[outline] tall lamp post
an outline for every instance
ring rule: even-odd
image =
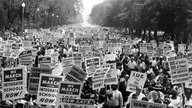
[[[56,18],[57,16],[57,25],[56,26],[60,25],[59,24],[59,16],[57,14]]]
[[[54,14],[52,14],[52,25],[53,27],[54,15]]]
[[[41,9],[37,8],[37,12],[36,19],[36,27],[38,27],[38,17],[39,19],[38,15],[40,10]]]
[[[24,13],[25,3],[23,1],[22,6],[22,34],[23,36],[24,26]]]

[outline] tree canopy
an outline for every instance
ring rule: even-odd
[[[81,13],[83,5],[81,0],[0,0],[0,29],[8,28],[12,27],[15,29],[21,29],[22,13],[22,9],[23,9],[21,5],[24,1],[25,4],[24,11],[24,22],[25,28],[30,28],[47,27],[66,24],[82,22],[83,21],[82,18]]]
[[[191,16],[192,4],[191,0],[106,0],[106,1],[102,3],[95,6],[92,10],[90,21],[91,23],[112,27],[122,27],[129,28],[131,32],[134,29],[136,32],[136,34],[142,34],[142,31],[144,31],[144,36],[147,30],[148,31],[150,32],[149,37],[150,35],[152,30],[153,31],[155,36],[157,35],[157,31],[163,31],[164,33],[167,37],[171,37],[172,39],[179,36],[183,32],[189,31],[188,29],[189,25],[188,20],[192,18]]]

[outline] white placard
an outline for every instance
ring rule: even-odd
[[[109,70],[109,68],[100,68],[98,69],[97,69],[93,77],[93,82],[92,87],[93,85],[93,90],[98,89],[100,89],[104,87],[104,80],[106,76],[106,74]]]
[[[94,103],[95,105],[95,101],[92,99],[78,99],[66,98],[62,97],[64,98],[59,98],[57,102],[56,101],[56,105],[55,108],[95,108]]]
[[[147,78],[147,74],[145,73],[138,72],[132,71],[129,79],[128,82],[127,86],[126,91],[135,92],[137,86],[141,87],[143,89],[145,82]]]
[[[37,104],[49,105],[53,105],[54,106],[56,101],[57,93],[59,85],[60,82],[63,81],[63,77],[62,76],[58,76],[46,74],[40,74],[40,79],[38,88],[37,99]]]
[[[168,58],[169,64],[169,68],[171,72],[171,78],[172,84],[186,83],[184,82],[187,81],[189,77],[188,68],[188,62],[187,58],[179,57],[170,57],[172,58]]]
[[[60,81],[59,87],[59,91],[57,97],[57,99],[59,99],[63,97],[68,98],[80,98],[81,91],[83,86],[83,83],[79,82],[68,82],[62,81],[61,83]]]
[[[2,96],[2,100],[9,100],[20,99],[25,97],[25,83],[23,82],[27,81],[24,79],[26,78],[24,73],[24,68],[20,67],[22,68],[6,68],[2,70],[2,89],[3,87]]]

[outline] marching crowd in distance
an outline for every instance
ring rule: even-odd
[[[147,101],[152,103],[156,103],[165,104],[167,108],[184,108],[184,105],[192,105],[192,90],[188,88],[184,88],[182,84],[171,84],[171,76],[168,64],[166,63],[167,59],[165,56],[157,57],[156,56],[152,57],[149,56],[145,53],[141,53],[139,47],[139,43],[145,43],[147,41],[136,39],[140,41],[131,43],[131,49],[130,54],[126,54],[122,52],[116,52],[115,61],[114,59],[105,62],[110,63],[116,63],[116,69],[118,80],[118,84],[107,85],[103,88],[99,90],[92,90],[92,78],[90,77],[85,80],[83,88],[81,94],[81,98],[88,99],[95,99],[95,108],[131,108],[130,105],[132,99],[142,101]],[[38,50],[36,57],[35,64],[33,64],[34,68],[38,66],[38,56],[45,55],[46,50],[51,49],[55,49],[55,51],[59,53],[59,63],[64,58],[68,57],[68,55],[74,52],[78,52],[78,46],[82,46],[82,44],[91,45],[95,42],[93,41],[101,40],[105,43],[109,42],[111,36],[116,37],[114,36],[122,37],[122,35],[114,30],[113,31],[107,28],[102,28],[76,27],[72,27],[61,27],[57,29],[51,31],[51,33],[57,32],[62,29],[66,30],[64,35],[69,34],[74,32],[77,37],[85,36],[85,39],[80,39],[73,45],[65,42],[64,37],[58,38],[56,44],[53,44],[51,41],[46,43],[42,42],[42,38],[34,35],[31,39],[34,48]],[[126,90],[130,76],[132,71],[134,71],[147,74],[147,79],[144,84],[144,87],[136,86],[135,92],[131,92]],[[41,107],[43,106],[37,105],[35,101],[37,97],[34,95],[26,94],[26,98],[16,101],[16,107],[19,108],[25,104],[34,106]],[[10,32],[6,32],[2,39],[3,40],[11,39],[17,41],[25,40],[29,39],[28,33],[24,38],[17,36],[13,36],[16,34],[11,34]],[[113,53],[107,51],[103,48],[93,48],[92,50],[96,52],[100,53],[101,58],[106,54]],[[2,101],[1,104],[6,105],[3,107],[11,108],[14,102],[6,100],[8,101]],[[6,67],[6,62],[4,61],[8,58],[2,57],[1,62],[2,69]],[[86,72],[86,67],[84,62],[82,62],[82,69]],[[136,40],[130,37],[125,37],[130,39],[134,42]],[[38,31],[33,31],[36,32],[48,32],[43,30]]]

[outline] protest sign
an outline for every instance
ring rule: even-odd
[[[174,50],[168,50],[170,51],[166,51],[166,53],[164,52],[166,57],[168,58],[171,57],[176,57],[177,56]]]
[[[71,45],[75,45],[75,38],[71,37],[69,37],[69,44]]]
[[[100,57],[93,57],[85,60],[85,66],[88,67],[95,66],[99,66],[100,64]]]
[[[24,104],[23,108],[38,108],[38,106],[25,105]]]
[[[192,108],[192,105],[184,105],[184,108]]]
[[[186,48],[186,44],[178,44],[178,52],[180,52],[184,54],[186,51],[185,52]]]
[[[163,48],[159,47],[158,47],[156,52],[156,56],[159,57],[164,56],[164,52]]]
[[[51,54],[51,64],[53,65],[58,62],[58,56],[59,56],[58,52],[55,52]]]
[[[96,69],[101,68],[98,66],[94,66],[86,68],[87,78],[89,77],[93,77],[93,76],[95,73]]]
[[[37,104],[50,105],[55,105],[57,94],[58,89],[59,85],[59,82],[63,80],[63,77],[62,76],[58,76],[45,74],[40,74],[40,79],[38,88],[37,99]]]
[[[172,84],[185,83],[185,81],[187,81],[189,77],[188,68],[188,63],[187,58],[179,57],[170,57],[172,58],[168,58],[169,64],[169,68],[171,72],[171,78]]]
[[[2,100],[9,100],[20,99],[25,97],[25,79],[24,68],[20,67],[21,68],[17,67],[19,68],[6,68],[2,70],[2,89],[3,87],[2,96]]]
[[[82,60],[82,53],[80,52],[75,52],[77,53],[73,53],[72,55],[74,58],[74,60]]]
[[[153,43],[146,43],[147,49],[147,54],[149,57],[153,57],[154,52],[154,48]]]
[[[187,55],[188,63],[189,67],[192,67],[192,53],[188,53]]]
[[[11,57],[12,51],[12,45],[10,44],[5,44],[4,47],[4,55],[2,56],[7,57]]]
[[[19,63],[20,65],[31,66],[33,65],[33,58],[31,57],[26,57],[22,58],[19,58]]]
[[[32,50],[26,50],[28,51],[23,51],[19,56],[19,58],[28,57],[32,56],[33,54],[32,55]]]
[[[110,61],[115,61],[117,56],[116,54],[106,54],[104,58],[104,61],[107,61],[105,62]]]
[[[3,55],[5,57],[12,57],[12,52],[4,52]]]
[[[7,44],[11,44],[10,45],[16,42],[13,40],[7,40]]]
[[[74,58],[72,57],[66,57],[68,58],[63,58],[61,61],[63,65],[63,68],[65,66],[69,66],[74,65]]]
[[[192,52],[192,43],[189,43],[187,51],[190,52]]]
[[[39,56],[38,61],[39,59],[38,63],[39,63],[41,67],[51,67],[51,57],[49,56]]]
[[[143,53],[147,52],[147,47],[146,43],[140,43],[140,52]]]
[[[42,63],[37,65],[39,66],[37,67],[44,68],[52,68],[54,67],[50,65],[52,64],[46,64]]]
[[[117,84],[118,82],[117,73],[116,69],[112,69],[110,68],[106,75],[106,79],[105,77],[104,82],[106,85]]]
[[[23,45],[22,43],[13,43],[12,46],[12,50],[19,49],[24,46]]]
[[[43,63],[51,63],[51,57],[45,56],[40,56],[39,58],[39,62],[40,64]]]
[[[29,80],[28,92],[32,94],[35,94],[36,95],[38,90],[39,80],[41,72],[42,73],[47,74],[51,74],[51,69],[43,68],[31,67],[31,71],[30,75]]]
[[[101,64],[100,68],[105,68],[116,69],[114,70],[118,69],[116,67],[116,63],[107,63],[102,65]]]
[[[143,89],[145,82],[147,78],[147,74],[146,73],[142,73],[134,71],[132,71],[129,79],[128,82],[127,86],[126,91],[135,92],[136,88],[136,86],[138,86],[142,88]]]
[[[0,41],[0,52],[3,52],[4,50],[4,46],[6,43],[6,41]]]
[[[32,48],[32,41],[22,41],[24,49],[25,48]]]
[[[59,87],[59,91],[57,97],[57,99],[59,99],[63,97],[68,98],[80,98],[81,91],[83,86],[83,83],[77,82],[66,82],[62,81],[64,82],[60,82]]]
[[[94,103],[95,105],[95,101],[92,99],[78,99],[66,98],[62,97],[62,98],[57,99],[55,108],[95,108]]]
[[[190,65],[188,65],[188,69],[189,77],[192,77],[192,66]]]
[[[71,69],[66,75],[65,79],[66,81],[75,82],[83,82],[86,77],[86,72],[85,72],[77,67],[73,65]]]
[[[92,87],[93,85],[93,90],[100,89],[104,87],[104,80],[106,76],[106,74],[109,70],[109,68],[100,68],[96,70],[94,75],[93,78],[93,82]]]
[[[74,59],[74,65],[81,69],[82,67],[82,62],[83,58],[82,53],[73,53],[72,55]]]
[[[63,73],[68,73],[73,65],[74,65],[74,58],[73,57],[69,57],[67,58],[63,58],[61,62],[62,62],[63,68]]]
[[[21,43],[16,43],[12,44],[12,50],[15,57],[12,58],[14,58],[18,57],[21,52],[20,50],[23,48],[23,44]]]
[[[157,103],[153,103],[145,101],[143,101],[133,100],[135,99],[131,100],[130,107],[131,108],[166,108],[166,105],[164,104]]]
[[[57,63],[52,70],[52,74],[55,75],[63,75],[63,76],[65,75],[61,73],[63,73],[63,67],[62,63]]]

